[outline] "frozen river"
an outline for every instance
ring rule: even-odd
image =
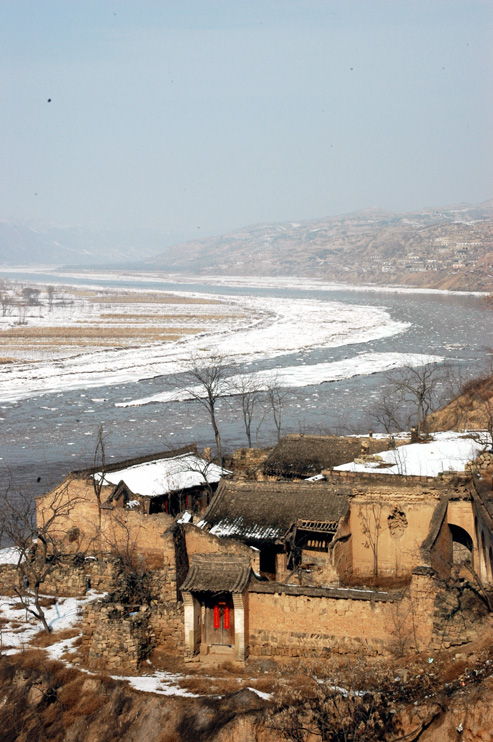
[[[211,445],[212,435],[199,403],[187,399],[180,376],[184,361],[192,354],[213,352],[233,356],[237,362],[236,375],[253,377],[260,386],[272,372],[289,392],[282,432],[361,432],[377,428],[371,407],[381,395],[387,370],[431,357],[456,363],[465,377],[479,374],[487,364],[492,343],[491,314],[479,297],[468,295],[354,289],[320,285],[302,280],[263,279],[261,287],[251,287],[246,280],[222,280],[216,283],[157,281],[153,279],[61,278],[59,282],[169,291],[226,297],[251,311],[252,322],[183,341],[124,350],[90,352],[74,358],[15,365],[0,372],[0,464],[7,466],[14,485],[38,494],[50,487],[70,470],[90,464],[99,423],[104,425],[108,457],[123,458],[158,451],[196,441],[199,445]],[[222,400],[218,411],[226,450],[246,444],[234,396]],[[274,440],[274,424],[267,414],[256,432],[258,445],[267,445]],[[30,278],[54,284],[56,280],[52,274]],[[22,278],[10,272],[9,278]]]

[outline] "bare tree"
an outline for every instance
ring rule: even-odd
[[[408,422],[415,426],[419,438],[426,431],[428,415],[438,408],[443,401],[446,393],[448,374],[447,366],[434,362],[419,366],[407,365],[400,369],[391,372],[387,375],[388,387],[383,397],[383,401],[380,407],[380,420],[388,432],[402,420],[406,410],[412,410]]]
[[[21,292],[23,299],[27,304],[29,306],[37,306],[39,303],[39,298],[40,290],[36,288],[32,287],[24,287]]]
[[[186,390],[189,396],[201,404],[207,411],[214,433],[218,460],[222,463],[222,444],[217,419],[217,404],[220,397],[231,393],[231,387],[228,380],[231,374],[231,362],[222,355],[214,354],[204,358],[194,357],[187,363],[184,376],[186,383]]]
[[[54,286],[50,285],[46,288],[48,303],[49,311],[51,311],[53,307],[53,303],[55,294],[55,290]]]
[[[251,376],[245,375],[240,375],[235,382],[235,391],[240,400],[242,416],[248,443],[248,447],[252,448],[251,429],[254,417],[254,412],[260,401],[261,393],[259,386]]]
[[[370,549],[372,554],[373,568],[373,576],[378,579],[379,573],[379,546],[380,536],[382,532],[388,528],[382,522],[383,508],[382,503],[374,502],[364,504],[359,507],[358,516],[361,522],[361,528],[366,540],[363,544],[364,547]]]
[[[93,459],[93,471],[92,478],[93,488],[98,508],[98,534],[101,535],[101,526],[102,516],[101,512],[102,500],[101,494],[105,483],[106,459],[105,440],[104,432],[102,424],[98,427],[97,439]]]
[[[152,573],[146,568],[145,561],[139,553],[138,542],[141,527],[136,529],[131,527],[126,518],[127,513],[123,510],[112,510],[112,517],[111,526],[105,533],[103,539],[105,546],[105,550],[109,550],[116,562],[115,577],[116,588],[111,597],[113,602],[122,603],[126,608],[145,605],[149,605],[157,597],[156,586],[152,577]]]
[[[388,390],[384,390],[381,397],[368,411],[368,422],[372,427],[376,423],[382,426],[385,432],[389,434],[403,430],[406,426],[402,413],[403,412],[399,401],[393,393]]]
[[[19,325],[23,325],[27,324],[27,318],[26,320],[27,312],[27,305],[25,302],[19,301],[21,302],[17,302],[17,307],[19,318],[17,324]]]
[[[12,588],[27,612],[41,622],[45,631],[50,632],[51,628],[47,623],[40,592],[45,581],[60,563],[62,555],[62,546],[63,524],[76,503],[76,498],[67,498],[67,489],[59,489],[43,510],[42,516],[37,517],[35,502],[31,496],[13,492],[8,488],[0,498],[0,542],[14,549],[16,556],[15,571],[16,577]],[[56,528],[59,520],[61,530]]]
[[[280,441],[281,437],[281,433],[283,414],[286,402],[289,395],[289,390],[281,385],[279,381],[278,376],[274,374],[267,384],[267,387],[265,395],[268,406],[272,412],[275,426],[277,431],[277,440]]]
[[[270,727],[278,731],[287,742],[307,742],[318,739],[324,742],[369,742],[394,737],[399,730],[399,720],[395,707],[402,692],[400,685],[395,683],[395,672],[390,669],[376,671],[369,667],[367,660],[349,664],[328,676],[326,668],[322,665],[307,670],[305,683],[295,691],[285,691],[278,701],[278,708],[269,712]]]
[[[0,292],[0,305],[2,309],[2,316],[4,317],[12,314],[13,304],[12,298],[7,291]]]

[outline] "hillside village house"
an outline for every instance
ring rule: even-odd
[[[170,653],[182,653],[191,661],[218,659],[245,660],[249,655],[322,657],[328,652],[362,649],[368,653],[385,652],[397,641],[422,649],[459,645],[475,637],[489,617],[486,594],[493,589],[493,523],[492,458],[479,441],[454,435],[442,440],[444,447],[437,455],[439,441],[386,450],[319,473],[312,481],[239,481],[224,478],[200,520],[186,523],[164,511],[154,513],[141,494],[139,509],[128,509],[137,487],[124,494],[117,471],[105,502],[111,508],[102,512],[102,529],[107,533],[118,514],[125,517],[125,534],[135,534],[135,548],[160,577],[161,598],[154,609],[138,616],[138,627],[134,616],[104,609],[92,614],[85,624],[92,657],[108,656],[107,637],[129,630],[140,657],[150,636]],[[84,510],[74,508],[70,524],[84,530]],[[39,518],[48,504],[50,494],[38,500]],[[467,460],[476,458],[476,463],[465,472]],[[406,474],[396,471],[406,459]],[[124,659],[114,652],[115,667]],[[419,460],[419,474],[412,466]],[[449,443],[455,454],[449,457]]]
[[[227,476],[230,472],[197,454],[196,446],[192,445],[175,450],[107,464],[98,472],[92,468],[72,472],[50,494],[37,498],[37,517],[39,522],[50,515],[49,504],[55,496],[58,503],[69,503],[66,513],[55,519],[53,526],[57,531],[60,538],[71,541],[73,549],[112,548],[118,540],[118,533],[126,532],[128,518],[140,526],[133,528],[134,548],[145,551],[151,529],[151,520],[140,516],[168,515],[173,517],[186,512],[191,514],[203,512],[207,507],[222,477]]]

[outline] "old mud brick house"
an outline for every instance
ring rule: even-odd
[[[262,467],[262,474],[268,478],[299,479],[304,479],[317,475],[324,470],[329,470],[336,466],[350,462],[362,456],[379,454],[393,445],[392,439],[367,437],[343,436],[305,435],[291,434],[282,438],[268,456]]]
[[[197,454],[196,447],[192,445],[176,450],[109,464],[101,471],[94,472],[93,468],[71,472],[62,483],[51,492],[38,498],[36,504],[38,523],[52,516],[54,500],[58,506],[63,505],[67,515],[54,518],[53,527],[71,550],[103,549],[107,550],[122,542],[124,536],[149,562],[150,552],[156,551],[156,542],[153,532],[153,518],[143,519],[138,515],[152,516],[162,514],[174,516],[184,512],[199,513],[206,509],[222,476],[227,476],[229,472]]]
[[[475,636],[489,616],[481,592],[493,588],[493,503],[490,479],[464,474],[442,475],[434,477],[368,474],[340,471],[326,473],[323,482],[240,482],[224,479],[199,525],[176,523],[168,514],[112,508],[103,517],[103,528],[122,515],[138,537],[134,546],[147,564],[162,572],[162,611],[155,605],[142,623],[155,645],[164,642],[169,652],[184,652],[188,660],[227,659],[243,660],[250,655],[289,656],[322,656],[329,651],[363,650],[367,652],[387,652],[396,642],[421,649],[462,644]],[[94,628],[103,618],[93,616],[92,636],[117,634],[122,621],[106,616],[105,632]],[[84,530],[84,511],[71,518],[71,526]]]

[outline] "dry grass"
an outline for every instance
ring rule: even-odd
[[[123,338],[127,337],[138,338],[159,337],[170,335],[177,336],[183,334],[190,334],[200,332],[200,328],[183,328],[151,327],[133,328],[121,325],[117,327],[108,327],[102,326],[77,326],[43,327],[25,326],[9,328],[0,339],[5,344],[13,339],[19,340],[40,341],[47,339],[66,342],[74,339],[87,338],[93,339],[106,338]]]
[[[41,309],[44,324],[38,325],[36,318],[27,316],[25,324],[15,324],[0,331],[0,364],[14,363],[20,360],[25,363],[36,358],[37,354],[49,355],[54,352],[70,355],[95,349],[123,349],[154,343],[175,342],[185,337],[196,335],[211,327],[228,323],[228,317],[233,316],[237,319],[247,315],[239,308],[221,300],[183,296],[176,296],[154,292],[139,293],[132,291],[101,291],[82,288],[57,287],[53,314],[49,313],[46,301]],[[213,308],[228,306],[233,315],[220,313]],[[53,316],[53,322],[62,320],[63,325],[48,324]],[[83,302],[86,310],[79,314],[79,306]],[[201,314],[194,313],[194,307],[201,307]],[[125,306],[131,311],[125,313]]]
[[[107,312],[101,314],[101,321],[105,322],[110,319],[118,320],[120,322],[147,322],[161,323],[164,318],[172,319],[178,321],[186,320],[203,321],[217,321],[224,320],[224,315],[220,314],[213,314],[201,315],[180,313],[171,316],[167,315],[149,314],[151,315],[139,314],[132,315],[125,313],[120,314]]]
[[[102,304],[107,303],[138,304],[195,305],[218,305],[224,303],[216,300],[157,294],[141,294],[137,293],[121,294],[111,294],[99,295],[95,292],[91,294],[90,292],[80,292],[78,296],[84,296],[92,301]]]
[[[31,641],[31,645],[40,648],[45,648],[61,641],[79,636],[80,632],[78,629],[73,628],[47,634],[46,632],[40,632],[34,636]]]
[[[11,604],[10,609],[13,610],[24,610],[25,608],[25,607],[21,602],[18,602]]]
[[[46,655],[41,649],[37,648],[32,648],[28,649],[24,649],[17,657],[20,661],[22,665],[25,669],[31,669],[37,670],[46,663]]]

